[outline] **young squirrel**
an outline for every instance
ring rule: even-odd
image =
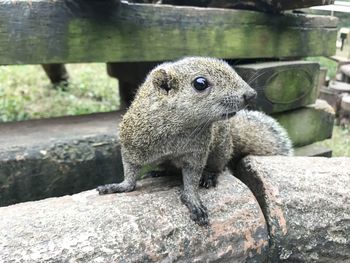
[[[202,57],[189,57],[170,63],[164,63],[153,69],[139,89],[130,107],[124,116],[120,126],[120,138],[124,172],[124,181],[118,184],[100,185],[97,189],[100,194],[115,193],[133,191],[136,185],[136,179],[142,166],[146,164],[161,164],[167,162],[181,169],[183,178],[183,191],[180,198],[188,208],[192,219],[200,225],[208,224],[208,213],[198,194],[198,186],[210,187],[215,186],[218,174],[222,172],[229,163],[237,160],[249,154],[254,155],[292,155],[292,145],[285,130],[272,118],[260,112],[243,110],[256,96],[256,92],[245,82],[238,75],[227,63],[219,59]]]

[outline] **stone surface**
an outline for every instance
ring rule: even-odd
[[[277,119],[280,124],[286,129],[295,147],[298,147],[311,144],[315,142],[324,140],[330,138],[332,135],[333,128],[335,115],[333,108],[326,102],[322,100],[317,100],[316,103],[303,108],[271,115]]]
[[[187,209],[181,202],[179,196],[181,183],[175,178],[153,178],[140,181],[136,191],[128,193],[100,196],[93,190],[74,195],[31,202],[0,208],[0,262],[126,262],[265,262],[268,250],[268,236],[264,217],[256,200],[248,188],[228,173],[219,177],[218,188],[200,190],[200,195],[208,209],[210,217],[210,226],[200,227],[191,220]]]
[[[294,151],[294,155],[297,156],[306,156],[310,157],[317,156],[328,157],[332,157],[332,150],[328,148],[318,144],[319,143],[315,143],[313,144],[307,145],[300,147],[295,148]]]
[[[270,62],[249,64],[236,66],[235,69],[240,76],[253,88],[257,91],[258,94],[256,102],[256,106],[258,110],[268,113],[275,113],[289,110],[312,104],[316,101],[317,96],[317,92],[319,69],[319,64],[314,62],[302,61],[285,61],[283,62]]]
[[[350,158],[341,158],[275,157],[247,157],[241,162],[236,175],[249,186],[254,193],[262,208],[269,227],[270,243],[270,262],[350,262],[350,187]]]
[[[52,119],[0,124],[0,206],[11,204],[22,201],[35,200],[53,196],[58,196],[80,192],[94,187],[101,184],[121,181],[123,177],[117,126],[123,112],[114,112],[73,117],[56,118]]]

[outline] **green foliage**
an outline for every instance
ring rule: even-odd
[[[331,79],[334,79],[336,74],[337,68],[337,63],[333,60],[329,59],[325,57],[309,57],[305,59],[308,61],[318,62],[321,66],[321,67],[325,67],[328,69],[327,74]]]
[[[332,138],[324,141],[319,143],[320,144],[333,150],[333,155],[334,157],[345,156],[349,156],[350,158],[350,128],[342,128],[339,126],[334,126]]]
[[[118,109],[119,101],[117,84],[116,80],[108,77],[105,68],[105,64],[76,64],[67,66],[71,79],[69,87],[52,87],[41,66],[0,66],[0,122],[17,121],[30,119],[54,117],[58,116],[86,114],[96,112],[104,112]]]

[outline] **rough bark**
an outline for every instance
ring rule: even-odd
[[[350,262],[350,241],[349,237],[350,227],[350,188],[346,186],[350,185],[350,158],[316,158],[298,157],[294,158],[282,157],[247,157],[240,163],[238,175],[240,179],[248,185],[255,195],[261,206],[269,227],[270,243],[270,262]]]
[[[140,182],[135,192],[102,196],[93,191],[84,192],[76,195],[31,202],[0,208],[0,262],[26,262],[264,262],[267,256],[268,242],[267,230],[264,218],[257,201],[247,187],[228,173],[220,177],[218,188],[208,190],[202,189],[200,194],[209,211],[210,217],[210,226],[200,227],[190,219],[187,208],[180,202],[180,181],[168,177],[148,179]]]

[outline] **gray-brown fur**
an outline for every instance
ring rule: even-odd
[[[292,155],[291,143],[286,133],[276,121],[262,113],[243,110],[255,95],[255,91],[244,82],[226,62],[212,58],[190,57],[171,63],[165,63],[158,66],[150,72],[144,83],[140,88],[132,104],[124,116],[120,128],[120,136],[125,178],[122,183],[101,186],[97,189],[100,194],[133,191],[136,184],[136,178],[142,166],[146,164],[160,164],[170,161],[173,165],[182,170],[183,182],[184,187],[181,198],[190,210],[191,218],[201,225],[208,223],[208,214],[198,195],[198,189],[200,185],[207,187],[215,186],[217,175],[224,170],[230,160],[235,160],[249,154],[258,155]],[[197,91],[193,86],[194,80],[198,77],[205,77],[211,85],[203,91]],[[228,118],[236,113],[234,117]]]

